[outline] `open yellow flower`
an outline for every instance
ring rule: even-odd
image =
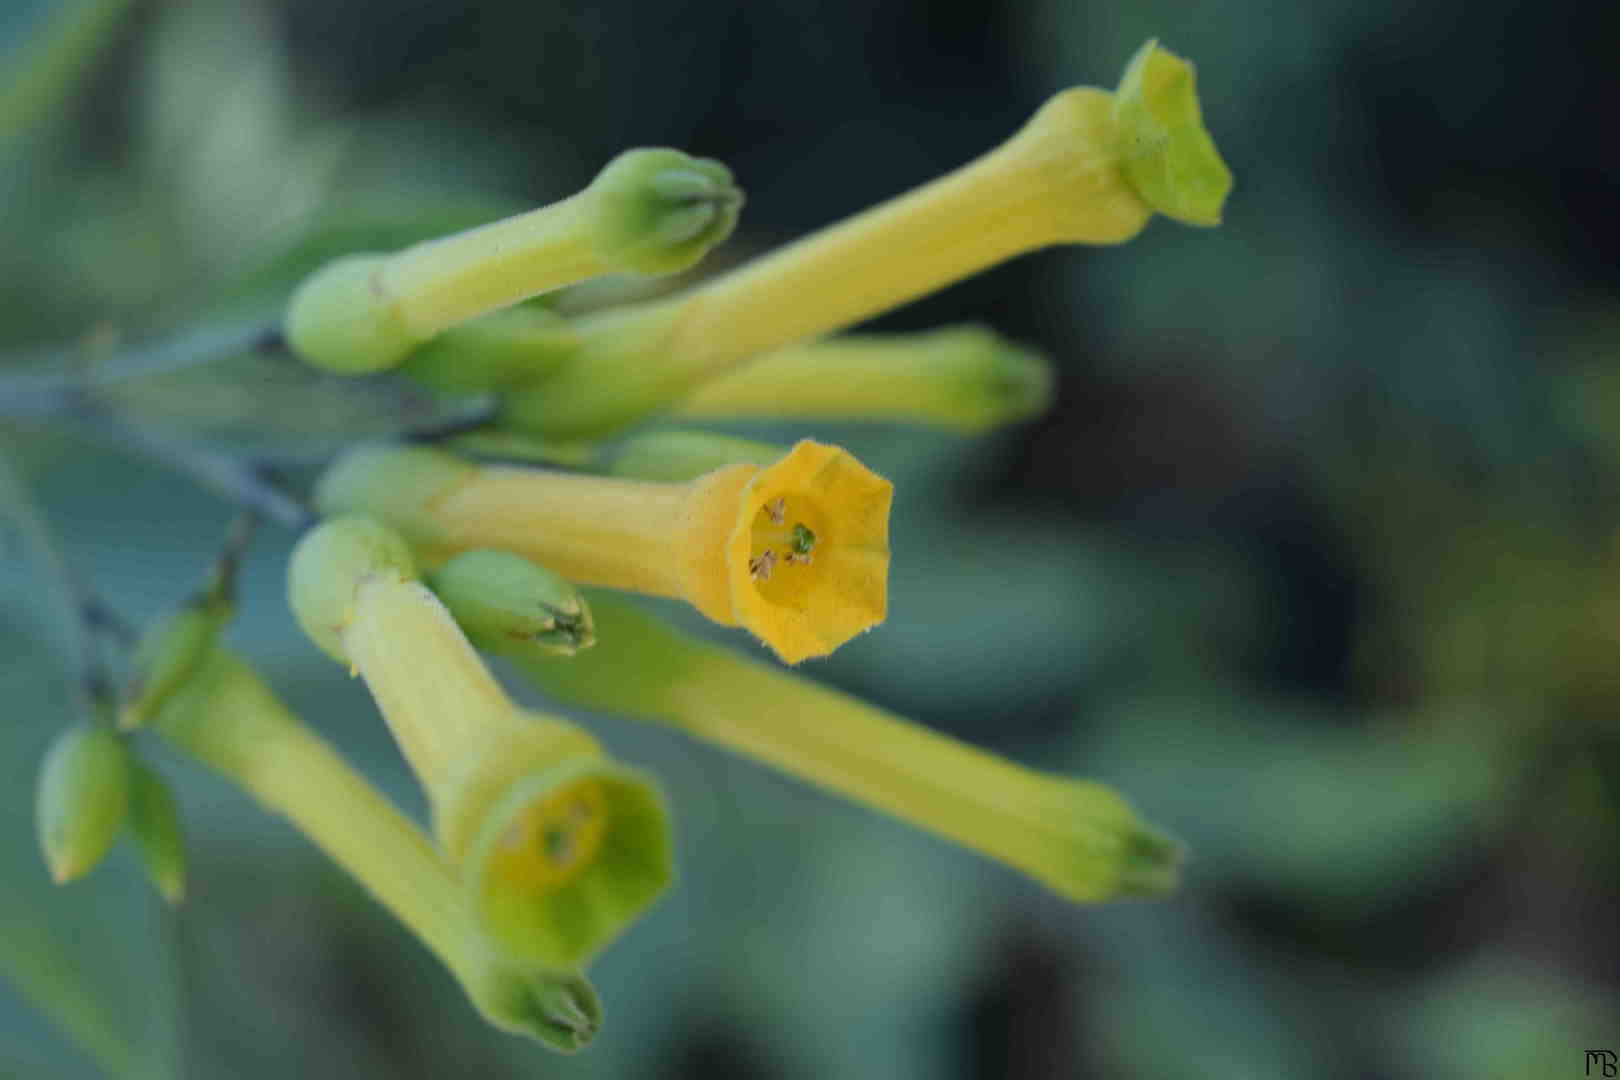
[[[339,461],[320,482],[316,501],[323,513],[367,513],[386,521],[406,536],[422,559],[431,564],[468,549],[493,548],[516,552],[577,582],[684,599],[717,623],[746,627],[789,663],[825,655],[886,617],[887,529],[893,486],[841,449],[805,439],[773,465],[729,465],[685,483],[653,483],[514,467],[474,465],[426,448],[394,447],[358,449]]]
[[[288,589],[294,613],[312,640],[363,677],[399,746],[420,780],[432,810],[434,836],[458,875],[482,930],[510,956],[560,969],[577,968],[631,924],[667,889],[673,870],[667,815],[656,787],[648,778],[611,760],[589,734],[565,721],[523,710],[510,701],[438,598],[416,581],[403,542],[369,518],[351,517],[329,520],[307,534],[292,555]]]

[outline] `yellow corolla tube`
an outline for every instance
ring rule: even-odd
[[[515,552],[576,582],[685,599],[714,622],[745,627],[789,663],[822,656],[885,619],[887,597],[888,525],[893,486],[840,448],[805,439],[770,465],[743,464],[720,468],[685,483],[660,483],[505,466],[475,465],[424,447],[374,447],[355,450],[337,462],[321,480],[315,499],[324,513],[364,513],[388,521],[430,565],[458,552],[485,547]]]
[[[1202,122],[1192,64],[1149,41],[1134,56],[1117,91],[1077,86],[1054,95],[1006,142],[963,167],[671,298],[591,314],[577,322],[578,344],[569,357],[533,385],[505,397],[504,422],[553,438],[590,438],[616,431],[671,403],[749,358],[840,330],[1025,252],[1058,244],[1119,245],[1138,234],[1156,211],[1196,226],[1218,224],[1232,178]]]
[[[673,874],[667,811],[650,779],[609,759],[591,736],[571,723],[522,710],[508,700],[443,604],[414,578],[414,567],[404,543],[382,524],[359,516],[326,521],[299,542],[289,572],[290,600],[300,623],[316,643],[362,676],[430,800],[435,837],[458,872],[483,929],[508,953],[526,960],[567,969],[582,964],[621,932],[666,890]]]
[[[541,1040],[554,1049],[572,1053],[589,1044],[601,1025],[601,1007],[593,986],[573,970],[531,963],[511,955],[480,927],[456,872],[436,853],[431,842],[388,800],[284,706],[246,661],[220,648],[210,648],[184,680],[154,708],[147,727],[255,796],[267,809],[286,816],[398,918],[448,967],[479,1011],[495,1026]]]
[[[665,275],[692,266],[731,233],[743,198],[723,164],[665,148],[642,148],[619,154],[584,191],[557,203],[389,254],[354,254],[330,262],[300,284],[289,305],[284,330],[292,349],[310,364],[341,374],[360,374],[393,368],[434,335],[474,318],[566,285],[615,271]]]
[[[495,643],[544,693],[569,704],[666,724],[892,816],[1028,874],[1070,900],[1084,902],[1163,895],[1177,886],[1181,846],[1148,823],[1118,794],[1102,784],[1027,768],[784,670],[686,636],[621,599],[598,595],[592,598],[602,639],[599,646],[568,661]]]

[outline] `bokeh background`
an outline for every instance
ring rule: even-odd
[[[1620,8],[1600,0],[1037,1],[986,5],[916,0],[679,3],[254,0],[8,0],[0,9],[0,80],[32,73],[0,112],[0,337],[8,362],[89,362],[121,342],[265,319],[323,253],[389,245],[571,193],[624,146],[668,144],[727,161],[749,194],[743,227],[713,265],[765,249],[960,164],[1006,136],[1049,92],[1078,82],[1108,85],[1149,35],[1197,61],[1207,119],[1238,180],[1222,229],[1157,224],[1129,246],[1030,255],[878,321],[894,331],[976,319],[1051,352],[1062,376],[1051,414],[982,439],[876,426],[815,426],[898,482],[891,619],[812,672],[909,716],[1029,763],[1105,779],[1190,846],[1183,890],[1167,902],[1072,908],[1012,873],[676,734],[593,719],[616,752],[661,774],[679,815],[680,886],[594,969],[609,1015],[596,1046],[567,1060],[486,1027],[427,953],[296,833],[196,766],[149,748],[183,801],[193,862],[190,901],[171,913],[148,893],[126,842],[88,881],[53,891],[32,845],[32,778],[44,745],[72,715],[63,630],[16,543],[0,562],[0,1075],[95,1077],[97,1058],[143,1077],[1055,1078],[1541,1078],[1582,1075],[1585,1050],[1620,1045],[1620,317],[1613,50]],[[10,414],[0,427],[76,563],[120,610],[143,619],[178,601],[216,549],[232,510],[186,479],[72,433]],[[267,527],[250,558],[235,638],[288,700],[409,808],[421,803],[361,688],[297,636],[279,591],[290,535]],[[197,387],[157,382],[125,402],[145,422],[299,462],[391,421],[367,401],[310,402],[250,369]],[[76,47],[37,59],[53,18],[91,11]],[[786,440],[806,428],[738,430]]]

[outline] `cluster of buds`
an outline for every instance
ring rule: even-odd
[[[289,567],[289,604],[310,641],[363,680],[428,799],[430,828],[414,826],[279,703],[252,669],[218,641],[226,604],[199,601],[153,631],[119,716],[168,738],[290,818],[436,952],[492,1023],[574,1050],[594,1036],[601,1012],[584,968],[652,906],[673,878],[672,824],[654,780],[613,758],[579,725],[514,704],[479,654],[497,653],[557,702],[674,725],[1001,861],[1077,902],[1162,894],[1175,884],[1179,850],[1106,787],[1019,767],[755,658],[688,638],[601,589],[681,599],[718,624],[744,628],[788,665],[829,654],[886,617],[891,484],[841,448],[808,439],[786,448],[693,430],[623,430],[656,416],[891,419],[974,433],[1034,413],[1048,402],[1052,380],[1046,359],[976,326],[908,336],[837,335],[859,321],[1024,251],[1055,244],[1118,244],[1136,235],[1156,212],[1196,225],[1215,225],[1231,180],[1202,124],[1190,64],[1148,42],[1115,92],[1080,87],[1056,95],[1008,142],[964,168],[679,295],[575,316],[551,308],[543,294],[609,272],[667,273],[689,267],[731,232],[742,199],[723,165],[662,148],[621,154],[582,193],[555,205],[391,254],[350,255],[313,274],[295,294],[284,323],[287,344],[308,363],[346,375],[394,369],[441,392],[494,393],[501,404],[491,427],[442,442],[359,446],[332,462],[313,490],[319,522],[299,542]],[[155,795],[110,721],[66,737],[47,761],[40,796],[41,843],[59,880],[81,873],[103,853],[133,805],[137,831],[178,835],[173,805]],[[154,847],[154,880],[177,880],[178,839]]]

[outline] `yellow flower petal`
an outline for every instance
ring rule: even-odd
[[[894,487],[841,449],[805,439],[777,464],[758,470],[741,493],[741,503],[725,552],[725,571],[734,622],[750,630],[789,663],[826,655],[854,636],[880,623],[886,615],[886,583],[889,558],[887,524]]]

